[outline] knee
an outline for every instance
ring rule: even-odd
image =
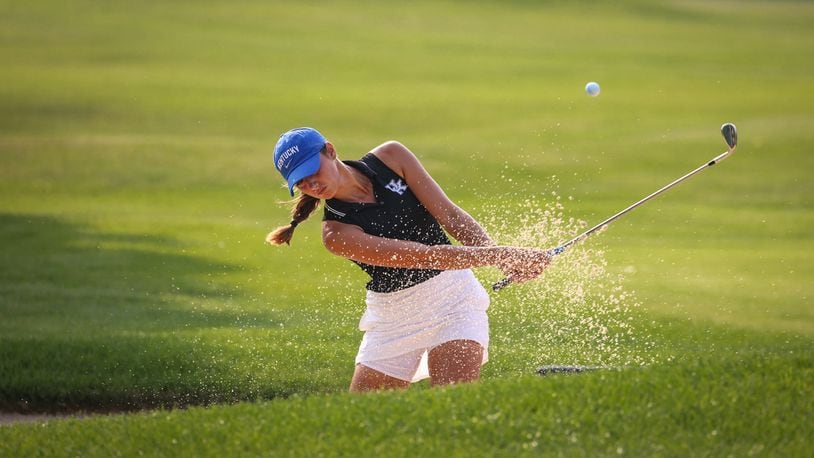
[[[477,342],[470,340],[458,340],[445,343],[436,348],[430,353],[429,364],[432,385],[441,385],[470,382],[478,380],[480,376],[480,370],[483,360],[483,347]]]

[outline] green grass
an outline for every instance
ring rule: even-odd
[[[364,453],[406,456],[410,454],[437,456],[510,456],[537,454],[576,456],[617,455],[738,455],[807,456],[810,427],[796,420],[811,420],[814,390],[808,380],[814,373],[814,363],[808,346],[784,346],[786,354],[749,350],[724,358],[699,358],[690,363],[619,372],[596,372],[578,376],[502,378],[485,381],[477,386],[360,396],[344,394],[300,397],[277,401],[170,412],[153,412],[87,420],[58,421],[45,428],[38,425],[17,426],[13,434],[4,434],[15,439],[8,451],[12,454],[101,455],[247,455],[282,454],[294,456],[343,456]]]
[[[804,2],[470,2],[236,2],[156,3],[36,2],[0,4],[0,359],[0,412],[109,411],[186,407],[180,410],[0,427],[0,455],[127,454],[353,454],[361,450],[399,455],[513,455],[520,452],[559,455],[806,455],[811,430],[814,315],[812,307],[813,143],[814,5]],[[735,156],[622,219],[580,251],[562,258],[537,285],[513,287],[492,297],[492,345],[482,384],[451,389],[349,396],[346,391],[360,334],[355,328],[363,306],[363,273],[321,248],[317,218],[298,228],[292,247],[264,247],[264,234],[287,220],[286,195],[270,159],[278,133],[299,125],[315,125],[335,143],[342,158],[355,158],[384,140],[397,139],[413,149],[450,195],[504,241],[517,239],[530,198],[539,209],[562,197],[564,216],[595,223],[724,151],[716,128],[726,120],[737,123],[742,141]],[[621,370],[542,379],[530,375],[540,363],[623,364],[635,354],[648,364]],[[630,319],[631,331],[606,342],[582,323],[589,318]],[[615,285],[632,294],[620,316],[608,312],[606,301]],[[577,309],[566,307],[569,281],[587,287],[590,300]],[[584,276],[583,259],[606,263],[606,274],[592,285]],[[586,97],[582,87],[593,79],[603,86],[599,98]],[[496,269],[479,270],[484,285],[500,277]]]

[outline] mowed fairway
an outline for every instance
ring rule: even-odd
[[[111,416],[0,425],[0,456],[63,455],[252,455],[513,456],[520,455],[809,456],[814,420],[814,235],[814,158],[814,4],[803,2],[407,2],[33,2],[0,2],[0,412],[34,413],[105,412]],[[491,296],[492,347],[480,384],[358,396],[346,394],[361,333],[356,328],[363,309],[365,276],[352,263],[329,255],[321,246],[318,216],[302,224],[289,248],[264,246],[265,233],[289,220],[285,189],[270,159],[278,134],[292,127],[311,124],[335,143],[342,158],[353,160],[384,140],[397,139],[413,150],[454,201],[482,220],[498,241],[515,240],[529,225],[524,216],[562,201],[563,229],[578,230],[570,218],[594,224],[724,151],[718,128],[728,120],[738,125],[741,144],[733,157],[625,217],[585,245],[604,270],[602,281],[568,275],[586,273],[579,250],[562,257],[536,285],[518,285]],[[534,368],[548,364],[610,365],[610,369],[569,376],[537,377]],[[590,317],[611,314],[619,339],[607,339]],[[571,316],[572,281],[593,301]],[[495,268],[476,271],[485,286],[502,277]],[[583,92],[588,80],[603,85],[595,99]]]

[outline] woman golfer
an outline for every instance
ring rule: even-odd
[[[408,387],[410,383],[429,377],[433,386],[471,381],[479,379],[481,365],[487,361],[489,340],[487,310],[490,298],[469,268],[495,265],[516,283],[540,276],[549,260],[544,250],[495,245],[482,227],[467,213],[451,201],[410,150],[396,142],[387,142],[375,148],[358,161],[340,161],[334,146],[313,128],[297,128],[283,134],[276,145],[274,153],[275,166],[285,179],[292,197],[296,186],[301,192],[296,202],[291,223],[268,234],[267,241],[273,244],[289,243],[295,228],[324,201],[322,240],[327,249],[358,264],[372,278],[367,284],[366,309],[358,327],[365,332],[358,353],[350,391],[361,391]],[[452,246],[446,232],[463,245]]]

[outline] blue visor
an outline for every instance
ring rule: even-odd
[[[293,189],[299,181],[318,172],[320,168],[320,156],[318,152],[317,154],[312,156],[294,168],[286,177],[290,194],[294,196],[294,191]]]

